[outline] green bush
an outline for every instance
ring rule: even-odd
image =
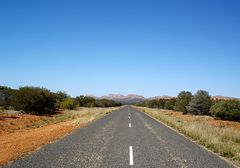
[[[112,100],[104,99],[100,99],[96,100],[96,106],[99,107],[110,107],[121,106],[121,103],[116,102]]]
[[[183,112],[183,114],[186,114],[187,112],[187,107],[189,104],[192,98],[193,97],[191,92],[185,91],[183,91],[179,93],[176,100],[175,109],[177,111]]]
[[[76,101],[75,100],[71,98],[66,98],[68,99],[63,100],[60,107],[62,108],[60,109],[67,109],[71,110],[76,109],[78,105]]]
[[[170,98],[172,99],[167,99],[165,104],[164,108],[170,110],[174,110],[174,109],[176,102],[176,98]]]
[[[54,94],[52,93],[48,90],[44,88],[36,87],[20,87],[19,90],[14,93],[12,102],[12,106],[17,110],[22,110],[26,113],[33,114],[40,114],[51,113],[55,112],[55,104],[56,100]]]
[[[164,109],[166,101],[166,99],[151,99],[153,100],[149,100],[145,101],[145,103],[146,107],[153,108],[155,108]]]
[[[59,91],[56,93],[54,93],[56,101],[55,103],[55,107],[58,109],[62,108],[61,107],[62,102],[66,99],[70,97],[67,95],[67,93]]]
[[[217,102],[211,107],[210,111],[212,116],[213,116],[220,119],[225,120],[240,121],[240,101],[236,100],[222,100]]]
[[[210,108],[212,104],[212,100],[211,97],[208,92],[203,90],[199,90],[194,96],[191,100],[188,107],[187,108],[188,112],[195,115],[209,115]]]
[[[4,108],[5,109],[9,109],[11,107],[11,103],[12,95],[14,94],[15,90],[5,86],[0,86],[0,106]]]
[[[76,96],[76,101],[77,101],[80,107],[96,107],[96,102],[95,98],[88,96],[78,96],[77,98]]]

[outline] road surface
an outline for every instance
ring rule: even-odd
[[[228,163],[217,156],[200,147],[184,137],[146,115],[138,111],[132,107],[128,106],[116,111],[97,121],[83,128],[76,130],[70,135],[52,144],[46,145],[34,153],[5,166],[3,167],[10,167],[29,168],[33,167],[44,168],[52,167],[59,168],[68,168],[72,167],[87,168],[122,168],[120,167],[126,168],[130,167],[135,168],[187,168],[185,167],[194,168],[227,168],[232,167]]]

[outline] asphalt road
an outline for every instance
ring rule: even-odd
[[[215,155],[202,148],[158,122],[144,114],[129,106],[117,111],[113,112],[105,117],[83,128],[76,130],[70,135],[52,144],[46,145],[34,153],[5,166],[3,167],[10,167],[29,168],[33,167],[44,168],[53,167],[60,168],[64,167],[68,168],[72,167],[89,168],[96,168],[100,167],[105,168],[125,168],[129,167],[142,168],[175,168],[179,167],[183,168],[187,167],[192,168],[215,168],[219,167],[224,168],[232,167],[229,164]]]

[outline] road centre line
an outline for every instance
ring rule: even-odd
[[[129,127],[131,127],[131,123],[129,123]]]
[[[130,163],[128,164],[133,165],[134,164],[133,161],[133,149],[131,145],[129,148],[129,149]]]

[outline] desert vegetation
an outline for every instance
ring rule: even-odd
[[[67,109],[71,110],[76,109],[79,107],[112,107],[121,106],[121,104],[111,100],[103,99],[96,99],[92,97],[86,96],[79,96],[75,98],[71,97],[64,92],[59,91],[55,93],[45,88],[37,87],[28,87],[30,86],[21,87],[18,89],[13,89],[4,86],[0,86],[0,107],[5,110],[10,109],[20,111],[27,114],[36,114],[40,115],[45,114],[51,114],[55,113],[61,109]]]
[[[215,117],[213,118],[218,119],[236,121],[240,121],[240,101],[236,99],[222,100],[212,99],[208,92],[203,90],[198,90],[193,96],[192,93],[188,91],[184,91],[180,92],[176,98],[166,99],[155,99],[137,103],[135,104],[136,106],[154,108],[172,110],[179,112],[182,112],[183,114],[200,115],[205,115]]]
[[[57,92],[52,92],[46,88],[25,86],[18,89],[14,89],[4,86],[0,86],[0,160],[0,165],[6,162],[14,159],[40,147],[45,144],[55,140],[66,135],[74,130],[102,117],[116,109],[118,109],[121,104],[111,100],[101,100],[86,96],[71,97],[66,93],[61,91]]]
[[[225,157],[232,159],[236,164],[240,165],[240,123],[240,101],[236,99],[222,100],[214,99],[210,96],[208,92],[203,90],[198,90],[194,95],[188,91],[184,91],[180,92],[176,98],[168,99],[149,100],[141,103],[136,104],[140,110],[144,112],[154,118],[162,122],[175,129],[218,154]]]
[[[219,100],[214,103],[210,109],[210,111],[211,115],[218,119],[227,120],[240,121],[240,101],[236,100]]]

